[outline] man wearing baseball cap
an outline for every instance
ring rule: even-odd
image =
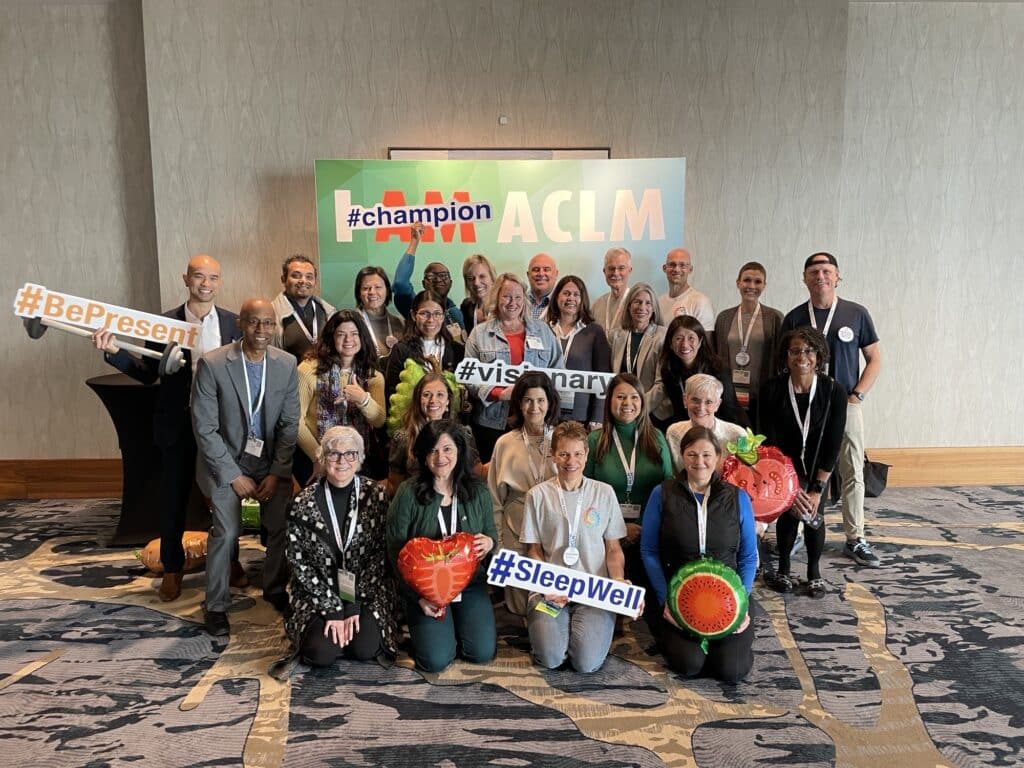
[[[856,303],[837,297],[836,290],[840,277],[837,259],[826,251],[809,256],[804,263],[803,279],[809,293],[809,301],[794,308],[784,318],[782,332],[809,325],[822,332],[828,344],[830,358],[826,372],[849,391],[846,426],[840,451],[838,469],[843,482],[841,503],[846,540],[845,553],[860,565],[878,568],[881,562],[864,537],[864,427],[862,407],[881,370],[881,356],[879,339],[867,309]],[[866,361],[863,371],[860,366],[861,353]]]

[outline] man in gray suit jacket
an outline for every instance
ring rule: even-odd
[[[263,582],[263,597],[282,612],[287,607],[287,569],[284,557],[286,525],[285,508],[291,496],[291,465],[297,437],[299,417],[296,365],[293,355],[269,346],[277,326],[272,303],[263,299],[249,299],[243,304],[239,317],[242,341],[221,348],[199,360],[192,388],[192,422],[198,448],[197,481],[203,492],[211,498],[213,522],[208,543],[207,570],[206,628],[212,635],[226,635],[230,632],[227,614],[231,599],[229,586],[231,547],[240,532],[241,499],[252,498],[260,502],[262,521],[268,533]]]

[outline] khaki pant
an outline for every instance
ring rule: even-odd
[[[862,403],[848,403],[847,408],[847,420],[838,460],[838,468],[842,481],[841,506],[845,535],[848,542],[864,537],[864,483],[863,476],[864,450],[864,429]]]

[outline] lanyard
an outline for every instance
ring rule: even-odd
[[[551,326],[557,338],[565,343],[563,350],[563,359],[567,360],[573,342],[576,336],[585,326],[581,320],[577,320],[575,327],[567,336],[563,336],[559,322],[552,322]]]
[[[318,328],[317,306],[315,298],[310,298],[313,307],[312,334],[302,319],[297,313],[293,305],[291,314],[295,317],[296,323],[300,328],[308,341],[315,344],[317,340]]]
[[[346,538],[343,543],[333,500],[331,488],[328,482],[324,481],[326,504],[335,539],[341,552],[343,567],[347,550],[351,544],[357,525],[358,511],[358,500],[360,489],[360,476],[355,476],[353,482],[353,489],[351,494],[349,507],[352,514]]]
[[[370,319],[366,311],[364,310],[361,312],[374,345],[379,355],[387,354],[386,353],[388,349],[385,343],[384,348],[385,352],[381,352],[382,348],[377,338]],[[385,311],[385,316],[387,320],[388,331],[387,335],[392,337],[392,323],[390,315]]]
[[[741,351],[745,353],[748,349],[748,345],[752,330],[761,312],[761,306],[759,302],[748,324],[745,334],[743,331],[742,310],[742,304],[737,309],[737,327],[740,339]],[[813,310],[812,313],[812,322],[813,320]]]
[[[437,516],[442,537],[447,537],[454,534],[457,530],[457,497],[453,490],[451,504],[450,527],[446,527],[440,507]]]
[[[576,549],[579,524],[581,516],[583,502],[585,478],[581,480],[581,484],[577,490],[578,493],[574,515],[571,521],[570,520],[565,498],[560,479],[556,477],[554,481],[556,488],[562,513],[569,525],[568,540],[567,549]]]
[[[691,495],[693,496],[697,509],[698,535],[700,556],[704,558],[706,550],[708,504],[710,496],[710,488],[698,501],[697,493],[690,488]]]
[[[626,352],[626,358],[625,363],[626,371],[635,375],[639,356],[643,341],[646,336],[646,328],[638,346],[636,358],[634,360],[632,353],[632,338],[633,332],[627,329]]]
[[[544,434],[540,450],[542,462],[540,471],[534,463],[530,443],[525,428],[521,431],[528,459],[532,481],[532,485],[536,485],[543,481],[546,474],[547,468],[544,460],[548,458],[551,433],[552,427],[545,427]]]
[[[618,299],[614,305],[614,311],[610,312],[612,309],[613,296],[609,291],[609,300],[605,308],[605,322],[604,326],[606,331],[610,331],[616,321],[620,316],[622,308],[622,303],[624,302],[627,291],[623,291],[622,295]]]
[[[621,441],[617,431],[613,425],[612,430],[614,443],[619,457],[626,474],[626,502],[629,502],[630,495],[635,479],[635,473],[637,446],[637,440],[634,439],[631,455],[628,464],[627,463]]]
[[[255,434],[254,426],[256,417],[262,408],[266,386],[267,356],[265,352],[261,365],[261,381],[257,404],[253,406],[246,360],[243,350],[243,373],[246,390],[246,410],[249,422],[249,432],[250,436]]]
[[[831,306],[823,329],[822,334],[826,339],[839,301],[838,297],[835,297]],[[809,299],[807,306],[810,318],[811,327],[817,330],[817,326],[813,304]],[[830,365],[826,363],[824,371],[828,375]]]
[[[788,382],[788,389],[790,402],[794,417],[801,431],[802,441],[800,459],[804,469],[805,475],[808,474],[805,462],[805,450],[810,428],[811,416],[811,407],[816,393],[817,385],[817,375],[812,379],[807,409],[803,422],[800,418],[795,395],[795,390],[791,377]]]

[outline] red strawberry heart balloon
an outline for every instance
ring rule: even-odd
[[[777,447],[761,445],[766,436],[755,435],[748,429],[746,435],[741,437],[735,442],[729,442],[726,447],[730,454],[723,464],[722,479],[747,492],[751,499],[755,520],[769,524],[791,507],[799,489],[799,479],[791,459],[783,454]]]
[[[413,538],[402,547],[397,560],[398,569],[405,582],[419,595],[433,605],[442,608],[446,606],[465,589],[475,574],[478,562],[474,549],[474,534],[461,532],[438,540],[421,537]]]

